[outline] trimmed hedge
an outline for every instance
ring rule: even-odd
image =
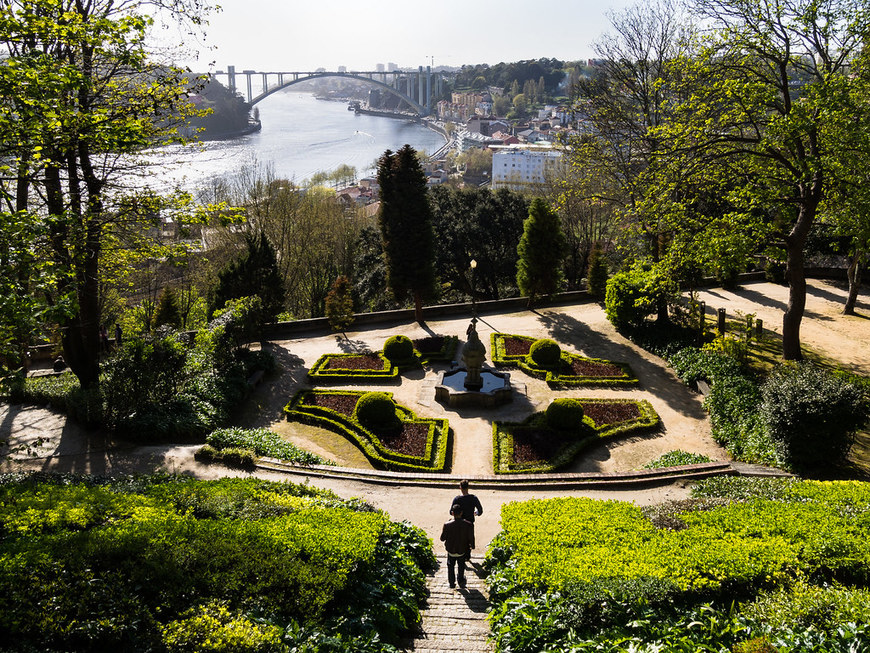
[[[425,571],[435,566],[430,542],[423,532],[407,524],[391,523],[385,514],[358,500],[343,500],[333,493],[299,484],[248,479],[201,481],[183,477],[141,476],[116,479],[36,474],[0,477],[0,570],[0,648],[6,651],[66,651],[72,653],[99,651],[221,651],[369,653],[394,649],[419,619],[419,607],[426,595]]]
[[[458,336],[435,336],[414,340],[415,350],[419,358],[422,363],[445,362],[451,362],[458,346]],[[441,345],[439,349],[435,350],[431,350],[423,345],[428,345],[431,340],[441,338]]]
[[[584,414],[582,405],[578,400],[571,398],[557,398],[548,405],[545,412],[547,425],[553,429],[567,431],[577,431],[582,427]]]
[[[560,366],[541,366],[533,361],[531,354],[526,355],[506,354],[504,340],[510,338],[527,341],[533,346],[535,342],[542,342],[530,337],[512,334],[492,333],[490,337],[493,364],[497,367],[516,367],[533,377],[544,378],[550,387],[603,386],[632,386],[638,384],[638,380],[628,365],[624,363],[599,359],[588,358],[568,352],[561,352]],[[564,369],[576,361],[595,366],[613,366],[619,368],[620,373],[616,375],[588,375],[582,376],[564,373]]]
[[[398,471],[442,472],[447,470],[447,450],[450,438],[449,424],[446,419],[418,418],[413,411],[396,403],[396,414],[402,423],[419,423],[429,425],[424,456],[415,456],[399,453],[386,447],[376,434],[351,417],[329,408],[306,402],[309,398],[319,395],[331,395],[361,397],[368,393],[357,391],[300,390],[283,410],[288,419],[328,429],[346,437],[356,443],[369,460],[376,466],[384,469]],[[385,393],[388,397],[392,397],[392,393]]]
[[[774,650],[827,651],[864,650],[870,643],[870,598],[866,590],[870,581],[870,484],[853,482],[802,482],[762,479],[759,493],[752,493],[753,479],[717,479],[704,487],[702,497],[655,507],[655,511],[622,502],[569,497],[504,504],[501,516],[502,530],[487,552],[488,581],[493,608],[491,624],[498,649],[520,653],[545,650],[560,653],[584,650],[727,651]],[[767,639],[777,648],[751,648],[749,641]],[[738,493],[716,491],[734,486]]]
[[[413,343],[410,338],[404,335],[394,335],[387,339],[384,346],[383,351],[385,358],[395,365],[406,365],[415,362],[415,352]]]
[[[583,407],[595,404],[635,404],[641,413],[638,417],[630,420],[606,424],[597,424],[588,416],[583,417],[583,426],[577,433],[576,438],[571,438],[555,456],[546,462],[530,463],[516,463],[514,457],[514,443],[513,430],[524,427],[548,428],[546,413],[542,412],[534,413],[521,423],[493,421],[493,469],[496,474],[527,473],[543,473],[552,472],[573,462],[580,453],[592,446],[630,433],[636,433],[656,429],[660,424],[660,418],[650,403],[644,400],[618,399],[577,399]],[[553,431],[563,437],[565,432]]]
[[[359,353],[342,354],[336,353],[328,353],[321,356],[312,367],[307,375],[315,382],[326,382],[359,381],[363,380],[372,381],[396,379],[399,375],[399,368],[391,363],[381,352],[366,352],[383,360],[383,367],[379,369],[356,369],[348,367],[339,367],[329,368],[330,362],[359,357],[365,354]]]

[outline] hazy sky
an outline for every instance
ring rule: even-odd
[[[571,0],[547,4],[526,0],[443,0],[434,3],[411,0],[304,0],[215,0],[223,9],[211,18],[205,43],[216,47],[212,50],[200,49],[199,63],[184,62],[203,72],[212,60],[221,71],[231,64],[238,69],[288,71],[345,66],[350,70],[374,70],[376,63],[394,63],[400,66],[450,65],[505,62],[546,57],[568,60],[584,59],[593,55],[592,42],[608,28],[607,10],[628,5],[631,0]]]

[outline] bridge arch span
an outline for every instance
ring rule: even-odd
[[[295,84],[308,80],[326,77],[341,77],[355,79],[381,88],[408,104],[421,116],[427,115],[427,108],[406,94],[401,92],[388,84],[361,74],[333,72],[314,72],[312,73],[291,73],[295,77],[288,81],[282,80],[276,85],[251,98],[250,103],[253,106],[273,94]]]

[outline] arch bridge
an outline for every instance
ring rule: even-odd
[[[247,103],[254,105],[272,94],[299,82],[326,77],[341,77],[359,80],[381,88],[407,103],[420,116],[430,115],[432,108],[432,98],[440,95],[442,84],[445,77],[442,72],[432,72],[430,65],[424,69],[421,65],[417,71],[326,71],[320,70],[312,72],[291,71],[281,72],[264,72],[252,70],[235,71],[235,66],[228,66],[226,71],[219,70],[211,74],[217,78],[226,78],[226,84],[232,92],[239,91],[238,85],[239,77],[243,77]]]

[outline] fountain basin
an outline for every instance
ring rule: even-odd
[[[455,369],[439,373],[435,390],[436,400],[453,408],[468,407],[493,407],[509,403],[512,399],[512,388],[510,382],[510,374],[486,368],[480,369],[480,379],[483,385],[478,389],[469,389],[465,385],[468,374],[466,368],[461,367]]]

